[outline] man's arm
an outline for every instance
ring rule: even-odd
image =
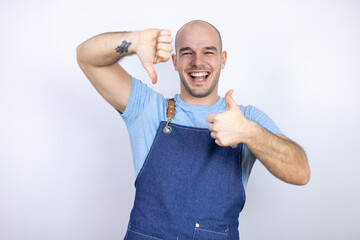
[[[227,108],[225,112],[218,114],[209,114],[206,120],[210,123],[208,127],[211,132],[211,136],[214,138],[216,143],[221,146],[229,146],[240,143],[243,143],[266,168],[276,177],[288,183],[303,185],[307,184],[310,178],[310,169],[306,155],[302,148],[284,135],[275,135],[269,132],[254,122],[245,117],[236,103],[231,97],[232,91],[228,91],[225,97]]]
[[[170,57],[172,49],[171,41],[172,43],[171,32],[168,30],[151,29],[137,32],[128,32],[106,33],[98,35],[84,42],[77,47],[77,58],[79,66],[96,89],[111,105],[121,112],[124,112],[130,95],[131,87],[131,76],[117,63],[121,58],[128,55],[135,54],[138,56],[143,66],[148,73],[153,83],[156,83],[157,77],[153,64],[167,61]]]
[[[259,161],[276,177],[288,183],[299,185],[303,185],[307,184],[310,178],[310,169],[308,163],[306,154],[300,146],[284,135],[274,135],[263,128],[256,123],[251,121],[252,129],[252,133],[244,143]]]

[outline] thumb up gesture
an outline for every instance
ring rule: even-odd
[[[249,120],[245,117],[240,109],[232,97],[233,90],[230,90],[226,93],[225,98],[227,108],[224,112],[216,114],[209,114],[206,119],[209,123],[208,128],[211,132],[211,137],[215,139],[215,143],[221,146],[229,146],[241,143],[243,139],[248,128],[248,124]]]
[[[157,75],[154,68],[153,64],[156,64],[160,62],[165,62],[169,60],[171,53],[173,49],[171,43],[172,43],[171,32],[170,30],[148,29],[149,30],[140,31],[138,37],[138,41],[137,48],[136,52],[143,66],[148,73],[154,85],[157,81]]]

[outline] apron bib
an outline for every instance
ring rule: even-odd
[[[161,121],[151,148],[135,183],[136,191],[135,199],[125,239],[130,240],[173,239],[195,240],[210,239],[219,240],[227,239],[234,240],[239,239],[238,226],[238,218],[245,202],[245,194],[242,182],[241,159],[242,144],[231,147],[219,147],[212,138],[209,129],[188,127],[171,123]]]

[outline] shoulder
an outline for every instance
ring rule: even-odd
[[[239,105],[240,108],[243,113],[248,119],[253,120],[261,116],[265,115],[265,113],[258,108],[252,105],[242,106],[244,105]]]
[[[125,119],[130,120],[134,120],[142,116],[150,107],[154,111],[161,110],[163,109],[165,104],[166,104],[166,100],[163,95],[159,93],[152,89],[146,84],[132,76],[131,77],[131,91],[127,106],[122,116]]]
[[[246,118],[255,122],[270,132],[274,134],[282,134],[282,133],[279,128],[271,118],[264,112],[258,108],[254,106],[250,105],[246,106],[239,105],[240,108]]]

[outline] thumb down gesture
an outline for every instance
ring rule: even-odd
[[[139,32],[137,50],[136,52],[143,66],[149,75],[154,85],[157,81],[157,75],[155,70],[153,64],[156,64],[160,62],[165,62],[169,60],[171,53],[173,49],[171,43],[172,43],[171,32],[170,30],[148,29],[143,31]]]
[[[231,146],[242,142],[246,132],[249,128],[249,120],[244,115],[232,97],[233,90],[230,90],[226,93],[225,98],[227,108],[224,112],[220,113],[209,114],[206,119],[209,123],[208,128],[211,132],[211,137],[215,139],[215,143],[220,146]]]

